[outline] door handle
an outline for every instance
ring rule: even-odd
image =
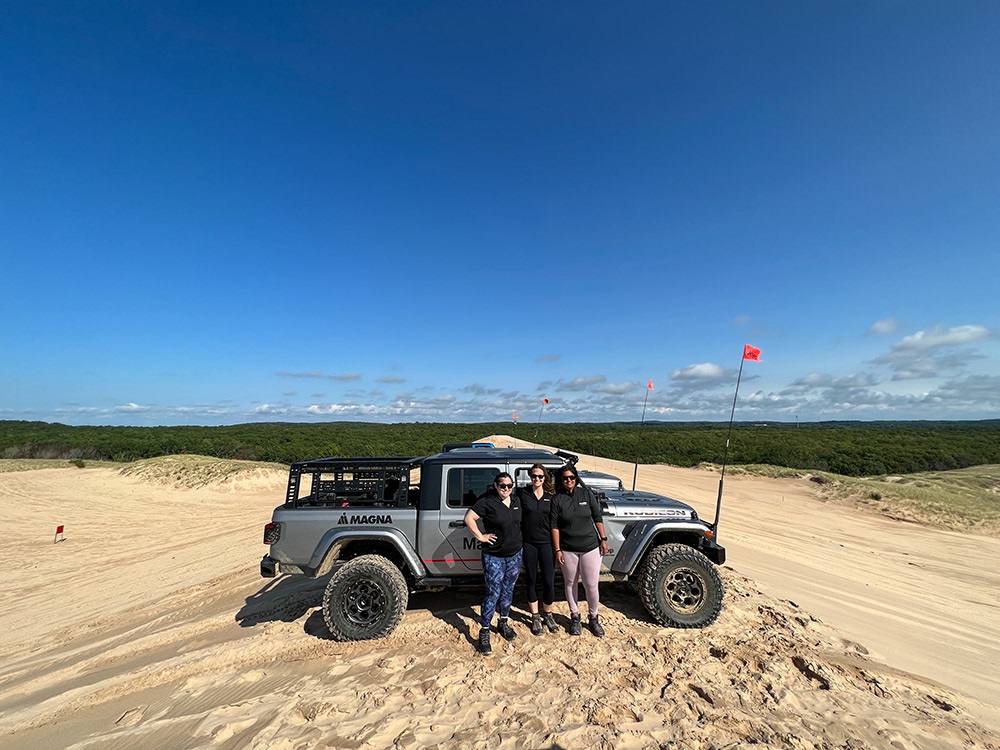
[[[460,528],[465,526],[464,520],[457,520],[449,523],[449,528]]]

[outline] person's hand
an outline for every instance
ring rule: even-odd
[[[607,556],[610,551],[609,545],[607,541],[602,541],[600,544],[600,554],[603,556]]]
[[[556,562],[561,566],[563,563],[564,556],[562,550],[558,550],[556,553],[555,558],[556,556]]]
[[[495,543],[497,539],[497,535],[494,533],[490,533],[483,536],[480,541],[485,544],[489,544],[491,545]]]

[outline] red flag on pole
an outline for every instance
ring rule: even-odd
[[[743,359],[748,360],[759,361],[759,357],[761,353],[760,349],[747,344],[744,348]]]
[[[549,399],[546,397],[547,398],[543,398],[543,404],[546,405],[549,403]]]
[[[650,380],[649,378],[647,386],[647,390],[651,391],[655,389],[654,388],[651,378]]]

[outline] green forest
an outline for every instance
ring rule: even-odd
[[[985,464],[1000,464],[1000,420],[979,421],[921,422],[734,423],[731,434],[726,423],[591,423],[547,424],[477,423],[473,424],[427,423],[382,424],[347,422],[314,423],[259,423],[209,427],[189,426],[170,427],[76,426],[42,422],[0,421],[0,458],[50,458],[125,462],[165,455],[195,454],[221,458],[286,463],[325,456],[423,456],[439,451],[444,443],[472,441],[493,434],[507,434],[574,452],[587,453],[630,462],[663,463],[689,468],[701,464],[765,464],[807,471],[822,471],[857,477],[956,469]]]

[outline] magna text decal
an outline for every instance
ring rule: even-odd
[[[341,516],[337,523],[341,525],[383,524],[392,524],[392,519],[391,515],[371,514],[357,514],[349,516],[345,515]]]

